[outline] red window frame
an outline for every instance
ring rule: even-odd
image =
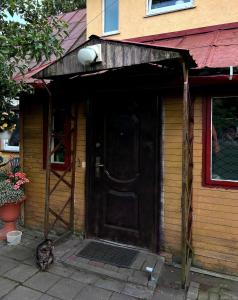
[[[69,168],[71,161],[71,136],[70,132],[71,126],[71,121],[69,117],[69,114],[65,113],[64,126],[64,143],[63,143],[65,147],[65,158],[64,163],[51,163],[51,167],[53,170],[60,171],[64,171]],[[48,110],[44,108],[43,121],[43,169],[46,169],[47,152],[48,142],[47,144],[48,130]],[[69,109],[66,105],[66,110],[70,110]]]
[[[219,96],[215,96],[213,97],[207,97],[203,102],[203,109],[202,114],[203,112],[203,185],[209,187],[219,188],[230,189],[238,189],[238,182],[231,181],[217,180],[211,179],[211,165],[212,161],[211,158],[212,136],[211,120],[212,106],[212,99],[214,98],[218,98]],[[226,97],[222,96],[221,97],[225,98]]]

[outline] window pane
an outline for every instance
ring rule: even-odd
[[[219,180],[238,181],[238,97],[229,97],[225,98],[213,98],[212,101],[212,148],[211,152],[212,158],[212,170],[211,175],[213,180]]]
[[[190,3],[192,1],[190,0],[152,0],[151,9],[155,9],[167,7],[172,6],[176,4]]]
[[[20,134],[19,121],[19,117],[18,115],[18,119],[16,123],[16,127],[14,131],[13,131],[9,140],[8,141],[8,146],[19,146]]]
[[[104,0],[104,30],[105,34],[106,32],[117,31],[118,29],[118,0]]]
[[[65,161],[65,148],[63,144],[61,144],[57,150],[55,152],[53,156],[53,162],[56,163],[64,163]],[[61,140],[57,138],[54,138],[53,142],[53,146],[55,147],[59,144]]]
[[[52,143],[52,151],[56,146],[57,148],[52,157],[52,162],[57,163],[64,163],[65,161],[65,114],[66,114],[65,110],[61,109],[56,109],[54,113],[53,120],[53,131],[54,137]]]

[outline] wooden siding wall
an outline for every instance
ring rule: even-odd
[[[238,191],[203,187],[202,182],[202,99],[198,97],[195,101],[194,150],[194,192],[193,196],[194,216],[193,229],[194,265],[219,272],[237,275],[238,255],[238,201]],[[164,118],[163,125],[163,154],[164,158],[163,165],[164,170],[163,191],[163,232],[162,241],[164,250],[173,254],[175,258],[180,256],[181,242],[181,174],[182,152],[182,94],[181,97],[166,96],[163,101]],[[45,181],[45,172],[42,167],[43,116],[42,105],[36,101],[32,101],[23,106],[24,114],[24,130],[23,134],[24,158],[24,170],[30,178],[31,182],[26,188],[27,200],[25,206],[25,222],[28,227],[39,229],[43,229]],[[86,159],[86,126],[85,107],[84,103],[79,103],[78,120],[75,197],[75,230],[79,232],[84,231],[85,213],[85,172],[84,163]],[[64,187],[59,187],[58,194],[53,202],[54,208],[59,209],[64,201]]]
[[[181,210],[182,170],[182,101],[181,103],[182,96],[181,92],[181,98],[170,96],[166,96],[163,100],[163,113],[164,117],[163,126],[163,152],[164,162],[163,195],[163,236],[163,246],[165,251],[171,253],[175,256],[180,256],[181,244]]]
[[[23,161],[24,169],[31,181],[26,187],[26,191],[27,199],[25,205],[25,224],[27,227],[36,229],[43,230],[44,222],[45,187],[45,170],[43,170],[43,105],[38,101],[27,101],[23,107],[23,121],[24,125],[23,134],[23,139],[24,159]],[[84,105],[79,103],[78,118],[77,147],[75,196],[75,229],[78,231],[84,230],[83,225],[84,227],[85,204],[84,194],[85,188],[85,170],[82,166],[82,164],[85,160],[85,148],[86,142]],[[61,183],[57,188],[51,201],[50,206],[57,212],[59,212],[69,195],[69,189],[65,188],[65,185]],[[59,221],[56,227],[57,231],[61,231],[63,227]],[[67,219],[69,215],[69,209],[66,209],[63,217]],[[57,180],[52,174],[52,185]],[[52,216],[49,220],[52,221]]]
[[[24,155],[23,161],[24,171],[30,179],[30,183],[26,187],[26,193],[27,199],[25,203],[25,222],[26,226],[31,228],[38,229],[43,229],[44,215],[44,203],[45,181],[45,174],[42,163],[43,157],[43,111],[42,106],[39,102],[33,101],[27,101],[22,104],[23,114],[23,143]]]
[[[84,231],[85,219],[85,175],[86,167],[85,169],[86,163],[86,121],[85,102],[81,102],[79,105],[78,116],[78,122],[77,145],[76,163],[75,190],[75,228],[76,232],[80,232]]]
[[[194,149],[194,191],[193,200],[194,212],[193,235],[193,243],[195,251],[194,264],[204,268],[219,272],[237,275],[238,257],[238,201],[238,191],[233,189],[210,188],[202,186],[202,98],[197,98],[195,104]]]
[[[206,269],[222,273],[237,275],[238,257],[238,195],[238,191],[233,189],[210,188],[202,186],[202,98],[196,98],[194,116],[195,120],[194,129],[194,174],[193,197],[193,236],[194,258],[193,265]],[[175,259],[180,256],[181,238],[181,180],[182,140],[182,98],[166,97],[164,100],[164,122],[163,139],[164,143],[163,147],[164,163],[163,201],[164,205],[163,214],[163,247],[166,252],[172,253]]]

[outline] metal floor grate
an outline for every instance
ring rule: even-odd
[[[77,255],[77,256],[109,264],[114,265],[120,267],[130,267],[139,252],[135,250],[120,247],[102,243],[92,241],[83,248]]]

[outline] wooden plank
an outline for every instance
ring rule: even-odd
[[[216,232],[218,235],[218,232],[226,234],[235,235],[237,234],[237,227],[233,227],[226,224],[222,225],[215,224],[211,224],[211,222],[207,223],[203,222],[200,222],[196,220],[194,222],[194,230],[197,227],[201,226],[208,231],[208,235],[210,231],[211,232]]]
[[[219,240],[220,243],[216,244],[209,242],[201,242],[199,239],[198,241],[194,239],[193,240],[194,251],[196,252],[196,249],[202,249],[211,251],[222,254],[227,255],[228,255],[232,260],[235,255],[237,260],[238,256],[238,254],[236,255],[234,254],[238,252],[238,247],[234,247],[234,245],[230,246],[231,247],[225,246],[223,244],[223,240]]]
[[[206,257],[214,259],[221,260],[228,265],[234,266],[233,265],[238,263],[238,256],[230,254],[225,254],[223,253],[205,249],[202,249],[197,247],[194,250],[195,255],[203,256]]]
[[[237,276],[237,267],[235,267],[235,264],[231,264],[231,263],[228,264],[222,260],[209,258],[197,255],[195,255],[194,258],[193,264],[198,267],[205,268],[203,269],[209,270],[223,274],[233,275]]]
[[[182,193],[181,197],[182,219],[182,250],[182,277],[181,279],[183,288],[187,289],[189,285],[189,276],[188,276],[192,259],[191,236],[191,228],[192,224],[190,224],[191,215],[192,189],[192,176],[193,158],[191,154],[192,153],[193,133],[192,126],[191,122],[192,118],[191,104],[188,93],[188,71],[184,63],[183,65],[184,79],[183,109],[183,144],[182,152],[183,150],[182,167]]]
[[[211,212],[212,213],[217,213],[223,212],[233,214],[235,217],[238,213],[238,207],[236,206],[217,205],[215,207],[213,204],[205,202],[196,201],[195,203],[194,201],[194,209],[197,210],[206,210]]]
[[[193,227],[193,232],[195,237],[197,235],[201,236],[199,235],[220,239],[218,238],[225,239],[231,241],[238,241],[238,236],[235,234],[229,234],[229,235],[225,232],[221,232],[217,231],[204,229],[200,227]],[[199,225],[202,226],[202,225],[203,224]]]
[[[90,40],[82,46],[70,52],[70,53],[38,73],[39,78],[47,78],[52,76],[61,75],[80,73],[91,71],[97,71],[105,69],[118,68],[125,66],[129,66],[137,64],[155,62],[159,62],[161,65],[165,60],[172,59],[179,59],[181,56],[179,51],[173,50],[164,50],[156,48],[156,46],[141,46],[123,43],[115,41],[107,41],[96,38]],[[102,47],[102,62],[96,63],[89,66],[84,66],[78,63],[77,56],[79,49],[84,48],[91,45],[95,45],[100,43]],[[108,57],[114,57],[114,59],[108,60]]]

